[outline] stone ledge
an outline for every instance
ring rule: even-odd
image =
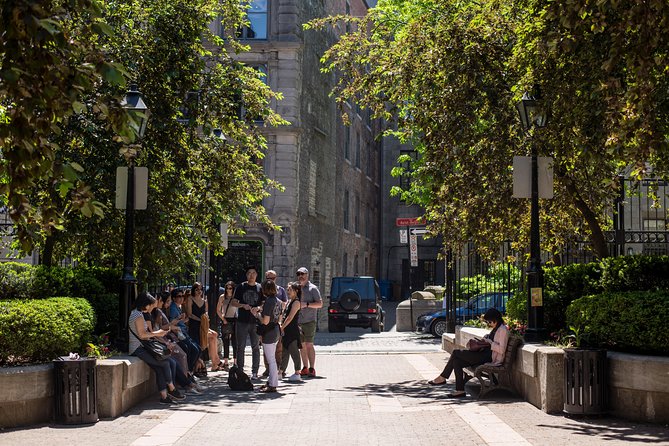
[[[6,368],[0,369],[0,406],[0,428],[11,428],[51,422],[54,418],[54,377],[53,364],[42,364],[42,365]],[[126,411],[151,395],[155,395],[157,391],[154,372],[139,358],[131,356],[122,356],[97,361],[96,372],[96,389],[98,416],[102,418],[111,418],[120,416]]]
[[[441,309],[443,302],[431,299],[423,300],[406,299],[398,304],[396,311],[396,330],[399,332],[414,331],[416,320],[421,314]],[[412,306],[413,308],[413,315],[412,312]]]
[[[610,413],[624,419],[657,423],[669,423],[669,357],[664,357],[637,355],[615,352],[608,352],[608,392]],[[536,344],[525,344],[520,349],[514,361],[513,381],[518,393],[528,402],[548,413],[562,412],[564,405],[564,349]],[[449,353],[458,348],[465,348],[467,341],[473,337],[480,337],[488,331],[471,327],[456,326],[456,334],[450,333],[444,334],[442,338],[442,348]]]

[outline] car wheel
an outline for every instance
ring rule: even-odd
[[[442,336],[446,331],[447,325],[447,321],[444,319],[437,319],[431,324],[430,331],[433,336],[440,338],[442,337]]]
[[[382,331],[383,327],[381,323],[378,319],[372,321],[371,326],[372,332],[376,333],[380,333]]]
[[[350,289],[341,294],[339,301],[340,305],[344,310],[349,311],[354,311],[358,309],[361,303],[361,298],[357,291]]]
[[[345,330],[343,330],[343,325],[337,324],[334,320],[330,319],[328,319],[328,332],[333,333],[341,332]]]

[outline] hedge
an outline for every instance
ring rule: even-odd
[[[95,322],[95,314],[89,302],[84,298],[56,297],[38,300],[0,300],[0,364],[4,365],[31,362],[46,362],[71,352],[84,353],[85,344],[90,338]]]
[[[665,355],[669,352],[669,331],[666,324],[669,319],[669,291],[643,291],[641,292],[609,292],[580,298],[572,302],[567,309],[567,324],[584,336],[583,341],[588,346],[601,347],[626,352]]]

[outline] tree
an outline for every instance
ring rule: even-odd
[[[219,223],[226,221],[234,232],[250,219],[272,226],[261,202],[270,189],[281,187],[264,175],[261,163],[266,145],[260,125],[278,125],[284,122],[270,107],[271,101],[281,98],[266,86],[255,70],[236,61],[233,56],[244,49],[232,35],[243,23],[245,11],[238,1],[197,0],[191,1],[146,0],[142,1],[107,1],[102,15],[110,29],[98,42],[107,58],[124,67],[128,78],[137,83],[151,112],[148,130],[141,144],[137,165],[150,168],[148,210],[136,212],[136,238],[138,274],[139,279],[160,278],[181,271],[186,264],[196,263],[205,244],[215,251],[220,251]],[[60,148],[56,158],[82,167],[69,178],[75,184],[81,184],[90,195],[78,213],[70,203],[77,198],[68,191],[53,190],[47,178],[30,195],[37,202],[55,202],[63,220],[62,230],[51,236],[34,228],[36,246],[42,249],[52,244],[55,258],[72,257],[81,261],[111,263],[121,259],[124,219],[123,213],[114,209],[115,169],[125,163],[119,153],[132,139],[129,135],[116,132],[106,121],[101,98],[114,96],[116,105],[125,92],[125,82],[117,84],[101,83],[82,100],[78,113],[70,117],[59,135],[53,135]],[[216,20],[222,20],[225,40],[211,33],[208,26]],[[227,144],[211,133],[217,127],[229,139]]]
[[[358,28],[341,38],[323,57],[325,71],[337,71],[340,80],[333,92],[339,101],[356,101],[374,111],[375,116],[397,124],[398,129],[386,133],[412,142],[421,156],[412,167],[412,190],[402,191],[404,198],[424,206],[431,231],[442,235],[448,248],[458,249],[465,241],[473,240],[483,254],[493,256],[502,239],[514,240],[518,246],[527,246],[529,220],[527,200],[511,199],[513,155],[528,155],[532,143],[537,145],[540,154],[553,156],[556,176],[555,199],[542,201],[542,248],[557,253],[566,242],[588,236],[599,256],[608,255],[603,231],[610,223],[605,214],[618,193],[616,177],[632,164],[637,175],[650,160],[657,173],[666,173],[666,101],[666,39],[643,29],[651,45],[640,62],[633,54],[638,48],[629,41],[640,43],[639,29],[647,15],[659,15],[653,22],[669,19],[664,2],[644,2],[643,12],[625,13],[631,2],[603,1],[592,7],[588,1],[552,2],[537,0],[522,2],[477,1],[445,2],[434,0],[385,0],[362,19],[334,17],[313,22],[312,27],[344,20],[356,22]],[[538,85],[551,109],[550,125],[525,139],[513,107],[526,90],[531,90]],[[628,111],[637,109],[640,90],[632,85],[649,79],[633,75],[633,83],[611,81],[611,64],[617,72],[634,73],[636,64],[652,64],[655,77],[642,91],[656,93],[643,99],[642,111],[654,104],[663,104],[657,118],[641,126],[642,112],[632,114],[641,118],[630,121]],[[613,56],[604,49],[615,40]]]

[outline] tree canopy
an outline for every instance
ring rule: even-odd
[[[669,3],[662,1],[580,0],[558,1],[539,0],[503,1],[380,0],[365,18],[332,17],[312,22],[309,26],[320,27],[343,20],[355,23],[352,31],[344,36],[323,55],[324,71],[337,72],[339,81],[333,92],[339,102],[351,100],[371,109],[375,116],[392,124],[386,133],[412,143],[421,156],[412,166],[411,190],[399,191],[409,201],[423,205],[431,231],[443,235],[447,247],[457,249],[472,239],[483,254],[493,256],[502,240],[511,240],[521,247],[527,246],[529,227],[528,200],[512,199],[512,156],[529,154],[533,144],[541,155],[554,157],[555,199],[542,201],[542,247],[556,253],[569,241],[589,238],[599,256],[607,255],[603,232],[610,224],[608,213],[618,192],[617,175],[629,174],[639,179],[651,171],[656,176],[666,176],[668,155],[669,35],[662,32],[669,20]],[[525,91],[541,90],[543,103],[550,108],[549,126],[523,133],[514,106]],[[397,167],[395,174],[407,174]]]
[[[205,244],[220,251],[219,223],[226,222],[234,232],[250,219],[273,226],[261,202],[271,189],[281,187],[265,176],[261,161],[267,148],[262,126],[285,123],[269,106],[281,96],[268,89],[256,70],[237,61],[236,54],[247,49],[236,40],[236,32],[245,22],[245,6],[236,0],[154,0],[56,1],[48,2],[6,0],[2,11],[7,29],[20,29],[20,22],[35,23],[38,11],[50,28],[45,33],[51,39],[42,50],[46,55],[16,60],[21,50],[11,51],[17,44],[7,33],[0,42],[2,64],[0,91],[5,122],[1,123],[4,194],[24,250],[39,249],[44,253],[99,263],[113,263],[121,260],[124,214],[114,208],[116,167],[126,165],[121,153],[133,142],[142,144],[135,164],[149,168],[149,202],[147,211],[137,211],[135,244],[140,278],[161,277],[182,270],[184,265],[196,262]],[[135,141],[127,115],[119,105],[131,81],[137,84],[150,111],[148,129],[142,141]],[[38,28],[20,44],[34,51],[45,31]],[[85,80],[61,73],[67,60],[73,60],[70,70]],[[55,85],[46,86],[33,80],[53,75]],[[39,107],[19,101],[26,97],[42,101]],[[221,22],[221,35],[213,34],[211,24]],[[35,127],[29,119],[43,119],[50,124]],[[16,70],[22,74],[13,85],[8,78]],[[59,103],[49,99],[52,89],[58,94]],[[213,129],[220,129],[227,142],[215,135]],[[21,19],[13,21],[19,8],[24,8]],[[20,122],[21,113],[30,116]]]

